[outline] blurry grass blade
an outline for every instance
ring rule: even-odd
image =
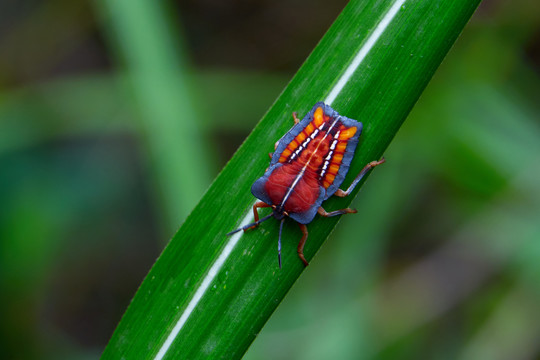
[[[145,135],[150,154],[150,160],[157,177],[157,187],[169,218],[164,222],[169,225],[171,231],[175,230],[197,202],[210,182],[210,157],[208,153],[209,142],[203,141],[199,127],[200,115],[195,108],[189,85],[190,81],[178,38],[178,31],[173,31],[162,2],[134,2],[127,0],[97,2],[98,6],[105,14],[106,23],[114,35],[114,47],[119,56],[124,62],[141,112]]]
[[[37,143],[66,136],[85,135],[102,136],[106,134],[125,132],[142,132],[140,123],[133,122],[137,110],[130,106],[133,100],[131,94],[121,85],[125,80],[123,75],[109,74],[91,75],[45,82],[40,83],[7,92],[0,92],[0,155],[6,152],[33,146]],[[288,81],[283,74],[255,72],[241,72],[233,70],[196,71],[193,75],[200,93],[205,94],[206,110],[208,114],[198,126],[204,126],[204,132],[230,130],[232,126],[237,130],[244,130],[260,116],[264,105],[275,99]],[[31,130],[39,127],[46,124],[39,132]],[[238,113],[239,107],[243,107],[242,113]]]
[[[302,116],[318,101],[326,99],[342,114],[363,122],[364,130],[349,174],[344,183],[346,187],[368,161],[379,159],[427,83],[475,9],[479,1],[460,0],[444,1],[417,0],[404,2],[356,1],[350,2],[285,90],[218,177],[155,264],[130,305],[104,353],[103,359],[130,358],[218,358],[239,359],[305,267],[295,253],[301,234],[295,224],[287,221],[283,229],[282,252],[283,270],[278,267],[276,249],[279,227],[277,222],[267,221],[256,230],[227,237],[227,233],[252,221],[251,206],[254,200],[249,190],[254,180],[262,175],[268,164],[268,152],[273,151],[273,145],[293,124],[291,113],[296,110]],[[309,261],[338,222],[339,218],[316,218],[309,226],[309,236],[304,253]],[[352,197],[331,199],[324,204],[327,211],[347,207]]]

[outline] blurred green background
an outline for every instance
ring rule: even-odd
[[[343,7],[346,1],[232,2],[206,1],[157,2],[103,1],[4,1],[0,6],[0,260],[2,352],[5,359],[93,359],[99,356],[135,292],[151,265],[215,176],[277,96]],[[359,214],[345,217],[249,350],[245,359],[540,359],[540,33],[540,13],[534,0],[507,1],[484,1],[386,153],[387,164],[376,169],[355,201]]]

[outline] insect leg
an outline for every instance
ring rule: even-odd
[[[297,124],[301,121],[300,120],[297,116],[297,112],[293,112],[293,117],[295,124]]]
[[[381,158],[381,160],[377,161],[373,161],[367,164],[361,171],[346,191],[339,189],[333,194],[340,197],[344,197],[349,195],[364,176],[373,168],[385,162],[385,158]]]
[[[259,215],[257,209],[258,208],[263,208],[270,207],[272,206],[265,203],[266,202],[258,201],[253,206],[253,210],[254,218],[255,222],[259,221]],[[257,227],[259,225],[257,224],[244,230],[245,231],[253,229]]]
[[[331,217],[345,214],[352,213],[357,213],[357,210],[349,208],[342,209],[329,212],[326,212],[323,207],[319,207],[318,212],[321,216],[327,217]]]
[[[308,266],[309,264],[305,258],[303,252],[304,246],[308,236],[308,232],[307,227],[305,224],[300,224],[299,222],[299,226],[303,234],[303,235],[298,245],[297,251],[298,253],[299,258],[301,259],[305,266]]]

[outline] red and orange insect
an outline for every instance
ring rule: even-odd
[[[328,105],[319,101],[301,121],[293,114],[295,125],[276,143],[270,164],[264,175],[252,184],[251,193],[260,200],[253,205],[255,222],[231,232],[228,235],[255,227],[272,216],[281,221],[279,233],[278,248],[279,265],[281,268],[281,233],[285,217],[289,217],[298,222],[303,235],[298,245],[298,255],[304,264],[309,265],[303,254],[303,250],[308,234],[306,223],[310,223],[318,212],[322,216],[328,217],[357,212],[349,208],[328,212],[320,205],[332,195],[344,197],[350,194],[365,174],[372,168],[384,162],[384,158],[379,161],[373,161],[365,166],[346,191],[339,189],[348,171],[362,130],[362,123],[340,115]],[[257,208],[271,207],[273,212],[260,220]]]

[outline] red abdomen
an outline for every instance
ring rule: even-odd
[[[281,205],[283,202],[283,210],[289,213],[300,213],[309,210],[319,197],[321,189],[318,182],[316,173],[307,167],[305,172],[301,175],[302,165],[298,163],[289,163],[275,169],[269,177],[265,185],[265,189],[267,193],[272,201],[272,205]]]

